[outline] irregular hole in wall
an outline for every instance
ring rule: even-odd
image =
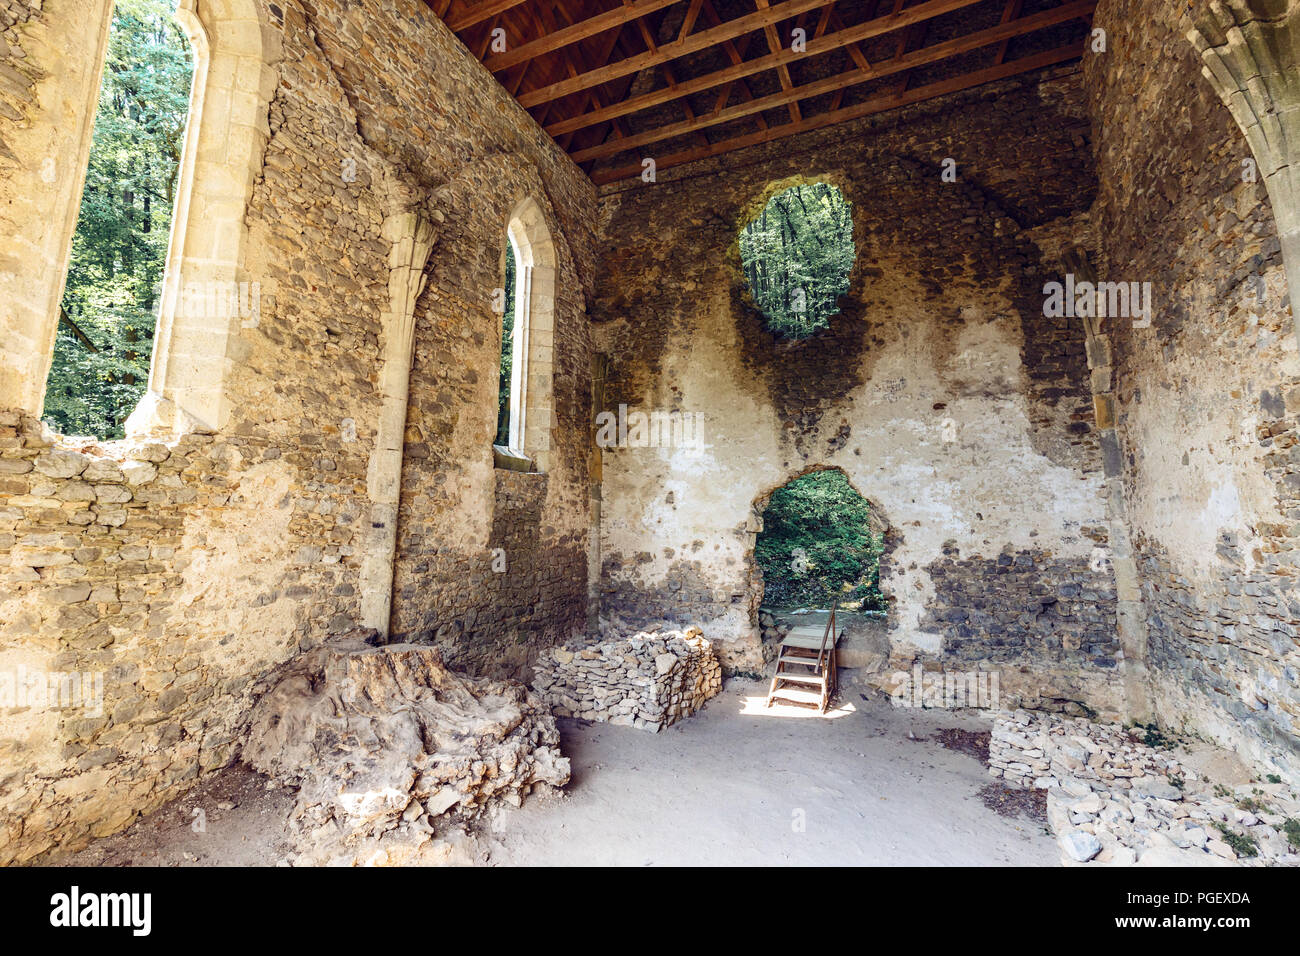
[[[772,195],[753,218],[741,229],[738,241],[743,274],[749,298],[764,317],[766,327],[783,338],[803,339],[830,325],[830,319],[840,312],[839,297],[848,292],[850,275],[855,258],[851,204],[837,187],[825,182],[797,183]]]
[[[764,586],[763,605],[768,608],[810,607],[827,609],[836,599],[844,609],[882,611],[885,603],[879,589],[878,559],[883,546],[883,535],[871,527],[871,506],[851,485],[841,470],[824,468],[793,479],[771,493],[762,512],[762,528],[755,540],[755,561]]]
[[[812,457],[823,442],[817,428],[824,414],[863,381],[867,368],[866,356],[871,346],[863,294],[872,270],[855,268],[856,251],[864,242],[861,223],[851,213],[863,197],[854,193],[854,185],[838,174],[830,173],[813,178],[797,175],[772,182],[747,205],[737,211],[738,237],[727,254],[731,282],[730,297],[738,333],[738,345],[743,373],[736,385],[748,391],[758,386],[786,426],[781,435],[805,458]],[[834,307],[820,327],[804,336],[788,335],[774,328],[751,291],[742,242],[745,227],[761,217],[768,204],[785,195],[802,195],[793,190],[821,187],[832,191],[843,203],[846,216],[838,226],[837,241],[848,241],[847,251],[836,267]]]

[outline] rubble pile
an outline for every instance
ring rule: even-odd
[[[312,650],[286,665],[274,686],[255,705],[243,754],[245,761],[281,784],[300,788],[290,824],[302,850],[293,862],[311,865],[438,863],[453,861],[464,852],[463,822],[490,804],[502,802],[517,806],[534,788],[561,787],[569,780],[569,760],[561,755],[555,720],[536,696],[518,682],[467,678],[446,669],[435,647],[402,644],[375,647],[355,635]]]
[[[1151,746],[1135,731],[1117,725],[1096,723],[1085,718],[1019,710],[997,716],[990,739],[989,772],[1013,786],[1048,790],[1048,818],[1067,865],[1300,865],[1300,794],[1282,782],[1251,783],[1231,788],[1208,781],[1183,764],[1172,751]]]

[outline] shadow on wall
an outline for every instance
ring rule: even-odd
[[[742,240],[748,226],[762,218],[776,198],[796,187],[819,184],[832,186],[849,213],[858,206],[852,195],[851,185],[836,174],[809,176],[798,175],[771,182],[741,210],[736,223],[736,237],[726,256],[730,282],[731,312],[736,318],[742,362],[750,374],[750,383],[761,383],[771,404],[782,420],[795,427],[787,430],[798,446],[803,435],[814,428],[824,413],[863,381],[861,356],[868,350],[869,327],[863,302],[866,274],[856,263],[857,251],[863,247],[860,223],[852,222],[853,261],[848,271],[848,293],[837,296],[838,309],[825,319],[826,325],[803,337],[792,337],[775,330],[756,302],[742,252]]]

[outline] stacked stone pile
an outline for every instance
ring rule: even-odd
[[[1112,789],[1126,789],[1145,780],[1180,777],[1190,784],[1196,775],[1181,765],[1173,754],[1156,750],[1135,739],[1131,732],[1121,726],[1096,723],[1081,717],[1069,717],[1043,712],[1018,710],[996,720],[990,741],[989,766],[993,775],[1003,777],[1010,784],[1026,788],[1050,789],[1059,786],[1061,780],[1072,777],[1103,783]]]
[[[1283,783],[1253,783],[1231,788],[1209,782],[1179,761],[1173,753],[1154,748],[1120,725],[1105,725],[1079,718],[1019,710],[996,718],[990,741],[989,772],[1013,786],[1048,790],[1048,817],[1067,865],[1094,863],[1109,865],[1300,865],[1300,794]]]
[[[556,714],[658,731],[695,711],[721,690],[721,667],[711,644],[697,627],[640,631],[627,638],[609,640],[595,646],[555,648],[538,661],[532,686]]]
[[[300,787],[290,824],[299,845],[297,865],[432,864],[457,859],[467,819],[487,807],[504,802],[516,806],[536,788],[560,787],[570,779],[569,759],[561,755],[555,721],[538,698],[518,682],[467,678],[446,669],[436,648],[403,644],[373,647],[354,635],[317,648],[287,664],[274,687],[255,705],[243,756],[250,765],[282,784]]]

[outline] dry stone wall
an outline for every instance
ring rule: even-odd
[[[752,550],[764,499],[789,479],[818,467],[838,467],[888,521],[883,584],[892,604],[887,628],[897,661],[920,657],[1024,663],[1047,697],[1069,697],[1086,670],[1095,706],[1117,709],[1114,578],[1093,556],[1109,540],[1082,322],[1044,315],[1043,283],[1059,276],[1061,235],[1091,236],[1086,211],[1095,190],[1079,74],[1063,69],[661,174],[657,184],[625,184],[603,190],[606,244],[594,306],[599,349],[610,357],[604,407],[699,414],[701,441],[693,447],[610,448],[603,453],[602,607],[644,617],[700,621],[730,671],[763,672],[771,648],[760,641]],[[802,342],[782,342],[766,331],[741,285],[736,232],[773,192],[802,178],[834,183],[852,203],[857,260],[832,327]],[[996,609],[991,598],[1033,580],[1033,590]],[[956,159],[958,182],[942,181],[943,159]]]
[[[721,690],[721,668],[711,644],[698,628],[649,630],[591,646],[558,647],[540,658],[534,670],[533,687],[552,708],[555,715],[608,722],[657,732],[696,711]]]
[[[517,671],[541,649],[585,628],[590,349],[584,317],[594,217],[593,188],[421,2],[259,2],[252,5],[279,55],[264,108],[267,144],[245,214],[245,274],[260,284],[259,312],[239,323],[224,359],[231,420],[219,430],[109,444],[74,444],[44,432],[30,414],[0,410],[0,675],[62,680],[83,674],[102,691],[102,705],[3,707],[0,719],[0,861],[27,860],[57,843],[73,846],[120,828],[231,759],[248,713],[276,665],[359,623],[363,532],[371,513],[367,477],[381,404],[378,388],[391,249],[380,228],[392,209],[416,206],[438,231],[418,303],[394,596],[393,632],[408,639],[437,640],[450,664],[480,670]],[[538,199],[559,252],[555,344],[554,466],[549,474],[496,480],[489,446],[496,416],[499,319],[490,309],[508,213],[526,194]],[[31,34],[85,28],[83,11],[49,1],[27,23]],[[6,363],[40,360],[25,343],[0,338]],[[491,550],[502,541],[517,578],[493,577]],[[221,17],[225,6],[200,4],[202,16]]]
[[[1188,5],[1151,0],[1102,0],[1095,21],[1109,33],[1109,51],[1085,62],[1100,185],[1094,212],[1104,253],[1103,278],[1151,281],[1155,308],[1150,327],[1108,320],[1108,336],[1113,344],[1120,461],[1148,628],[1148,652],[1157,715],[1164,722],[1214,736],[1270,772],[1300,780],[1300,605],[1296,598],[1300,507],[1296,423],[1300,405],[1300,364],[1276,226],[1262,177],[1251,183],[1249,145],[1201,71],[1201,62],[1186,37],[1192,25]]]

